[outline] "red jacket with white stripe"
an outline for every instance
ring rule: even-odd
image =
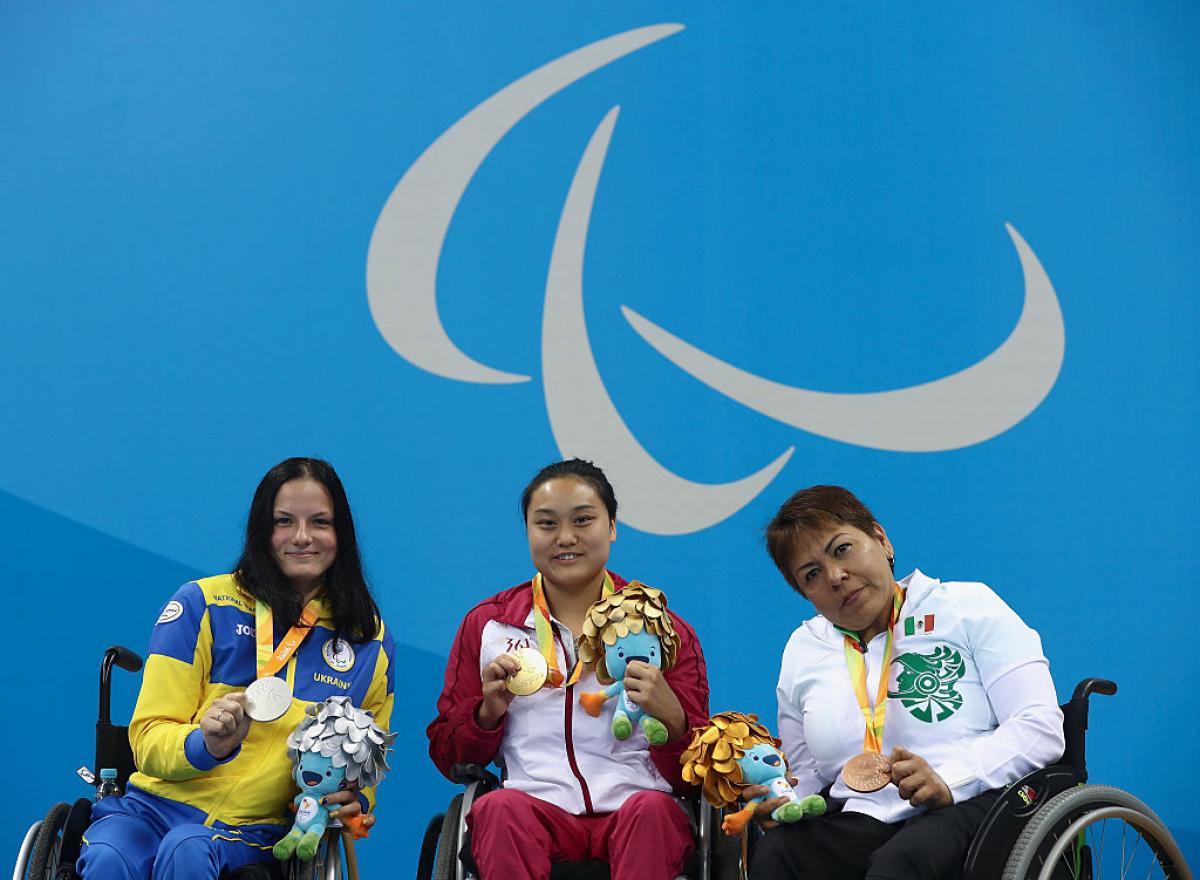
[[[526,646],[537,648],[530,582],[498,593],[474,607],[461,624],[450,652],[436,718],[427,729],[432,759],[447,777],[454,763],[499,764],[504,770],[504,786],[521,790],[576,814],[601,814],[615,811],[631,795],[641,790],[689,791],[681,777],[680,756],[690,740],[690,730],[708,720],[708,686],[705,662],[696,633],[680,616],[670,613],[680,642],[675,666],[664,675],[685,712],[688,732],[675,741],[651,747],[638,726],[623,743],[612,736],[610,726],[618,700],[607,700],[599,717],[589,716],[578,703],[577,694],[603,688],[588,671],[572,687],[540,690],[533,695],[514,699],[500,725],[493,731],[481,729],[474,716],[482,701],[481,670],[498,655]],[[568,628],[554,620],[559,668],[568,672],[575,663],[574,640]],[[614,585],[620,590],[627,582],[614,573]]]

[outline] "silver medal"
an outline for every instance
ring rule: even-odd
[[[247,713],[252,720],[260,722],[269,722],[279,719],[288,712],[292,702],[292,689],[285,680],[272,676],[257,679],[245,690],[248,702]]]

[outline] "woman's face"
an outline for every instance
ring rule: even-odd
[[[870,639],[888,626],[894,592],[894,578],[888,560],[894,553],[883,527],[876,523],[871,534],[845,523],[804,533],[796,537],[790,558],[792,575],[802,592],[825,618],[837,626],[861,633],[864,639]]]
[[[334,525],[332,499],[327,489],[319,482],[304,477],[284,483],[277,492],[274,504],[271,543],[272,554],[280,570],[298,592],[306,596],[321,580],[336,558],[337,537]]]
[[[609,517],[602,499],[588,483],[572,477],[559,477],[544,482],[532,492],[526,515],[528,539],[532,561],[545,580],[555,588],[571,592],[584,591],[601,583],[612,543],[616,538],[615,524]]]

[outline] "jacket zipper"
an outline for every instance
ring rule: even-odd
[[[570,768],[580,787],[584,803],[586,814],[591,815],[594,811],[589,789],[586,781],[578,766],[573,749],[573,722],[574,684],[565,688],[564,699],[564,743]],[[556,626],[555,635],[563,654],[564,660],[571,659],[560,634]]]

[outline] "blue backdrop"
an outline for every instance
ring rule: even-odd
[[[473,602],[531,573],[515,496],[533,470],[562,453],[591,455],[614,475],[624,511],[611,567],[663,588],[704,640],[715,706],[774,714],[773,689],[783,642],[811,609],[784,585],[760,548],[759,529],[790,490],[816,482],[846,483],[871,504],[898,548],[898,570],[988,582],[1041,632],[1061,696],[1086,674],[1117,678],[1122,692],[1095,705],[1089,752],[1093,778],[1129,788],[1154,806],[1200,862],[1200,831],[1192,801],[1195,727],[1192,572],[1197,490],[1200,146],[1200,11],[1185,2],[991,5],[655,2],[592,4],[0,3],[0,360],[6,430],[0,433],[0,523],[8,539],[7,594],[15,616],[6,691],[36,710],[37,739],[20,723],[5,725],[3,745],[29,754],[8,771],[20,813],[3,834],[9,852],[48,802],[87,793],[71,771],[91,758],[95,666],[110,641],[143,650],[159,607],[181,581],[230,568],[255,481],[284,455],[319,454],[337,464],[355,505],[368,568],[398,643],[398,776],[385,784],[380,829],[361,849],[366,869],[412,870],[420,827],[453,793],[426,759],[424,737],[454,627]],[[122,674],[114,705],[129,713],[137,681]]]

